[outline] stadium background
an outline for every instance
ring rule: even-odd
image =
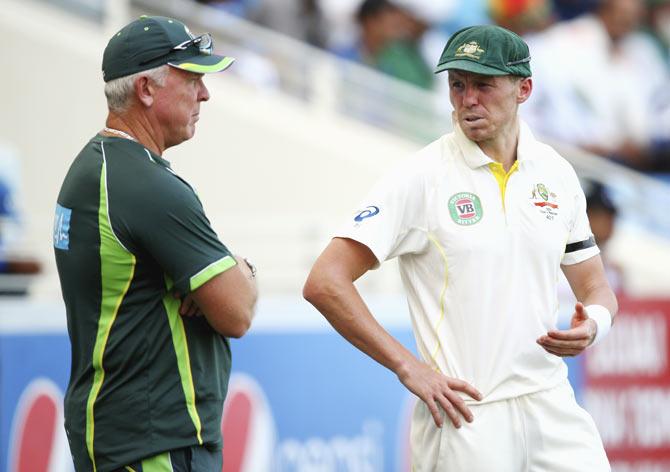
[[[1,288],[26,295],[0,297],[0,470],[27,472],[64,472],[72,469],[59,416],[70,363],[65,318],[53,261],[51,238],[55,197],[68,166],[86,139],[103,126],[105,110],[99,59],[109,36],[131,18],[145,12],[182,18],[195,32],[212,31],[217,50],[239,58],[230,72],[206,79],[213,99],[203,107],[195,139],[165,153],[176,169],[197,187],[216,231],[235,252],[247,255],[258,265],[261,296],[254,325],[246,337],[233,343],[234,375],[222,426],[229,450],[225,471],[407,471],[407,428],[412,399],[390,373],[373,363],[336,335],[299,294],[312,261],[327,242],[331,229],[345,219],[369,186],[391,164],[450,128],[449,112],[435,95],[228,14],[183,0],[4,0],[0,17],[0,98],[0,163],[11,169],[21,221],[11,248],[14,254],[36,259],[43,267],[39,275],[0,275]],[[570,361],[571,380],[580,399],[597,422],[616,472],[670,471],[670,334],[670,188],[662,180],[635,172],[559,142],[554,143],[584,176],[608,183],[621,214],[607,255],[626,272],[626,292],[617,329],[585,358]],[[394,264],[389,264],[358,283],[381,322],[413,349],[409,320]],[[566,299],[561,307],[569,312],[571,303]]]

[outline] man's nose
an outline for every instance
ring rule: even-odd
[[[204,83],[205,82],[200,81],[200,89],[198,99],[199,97],[199,101],[208,101],[210,97],[209,91],[208,90]]]
[[[463,101],[465,106],[472,106],[478,103],[478,93],[475,86],[467,85],[465,86]]]

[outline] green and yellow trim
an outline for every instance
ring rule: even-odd
[[[228,255],[210,264],[191,277],[189,282],[190,290],[194,291],[215,276],[223,272],[236,265],[236,261],[232,256]]]
[[[446,315],[445,302],[446,291],[448,284],[448,266],[446,253],[435,236],[431,233],[427,233],[427,236],[432,243],[436,247],[444,262],[444,283],[441,291],[439,300],[440,308],[440,316],[433,330],[435,334],[437,342],[435,349],[431,356],[431,360],[436,370],[440,371],[439,367],[436,360],[436,356],[441,348],[441,343],[439,333],[439,329]]]
[[[93,472],[97,471],[94,452],[95,420],[94,407],[104,381],[105,375],[103,360],[110,333],[117,316],[119,308],[130,286],[135,271],[136,259],[119,241],[113,231],[109,215],[107,188],[107,170],[103,146],[103,160],[100,178],[100,191],[98,215],[98,223],[100,239],[100,256],[102,288],[101,304],[96,337],[93,351],[92,364],[94,371],[93,383],[86,404],[86,442],[88,453],[93,465]]]
[[[142,472],[174,472],[169,452],[165,452],[159,455],[146,459],[142,460]]]
[[[170,65],[177,68],[191,72],[204,74],[207,73],[212,73],[224,71],[226,69],[236,60],[231,57],[225,57],[220,61],[211,65],[205,65],[193,63],[186,62],[180,63],[171,63]]]
[[[512,174],[518,169],[518,165],[519,161],[517,159],[507,173],[504,169],[502,163],[496,162],[489,163],[489,167],[495,177],[500,189],[502,202],[503,211],[505,211],[505,200],[506,186],[509,179]]]
[[[202,434],[202,426],[200,417],[196,407],[194,382],[190,362],[190,357],[187,338],[183,320],[178,311],[181,303],[179,299],[174,298],[171,292],[172,286],[171,281],[166,280],[168,293],[164,296],[163,303],[167,314],[177,361],[178,370],[180,377],[186,407],[195,429],[197,439],[199,445],[203,445]]]

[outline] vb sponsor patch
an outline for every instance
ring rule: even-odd
[[[475,224],[481,220],[483,216],[483,211],[480,199],[477,195],[467,192],[461,192],[452,196],[448,201],[448,205],[451,217],[454,222],[460,225],[467,226]]]

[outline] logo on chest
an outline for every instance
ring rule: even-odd
[[[533,187],[530,198],[533,205],[549,220],[553,220],[558,214],[559,207],[558,202],[557,195],[546,188],[545,184],[539,183],[534,186]]]
[[[449,209],[452,220],[457,224],[467,226],[472,225],[480,221],[483,216],[483,212],[480,199],[477,195],[467,192],[461,192],[454,195],[449,199],[448,204]]]

